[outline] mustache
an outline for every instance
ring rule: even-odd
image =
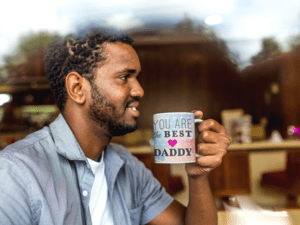
[[[126,105],[127,108],[131,103],[135,102],[139,102],[139,99],[137,98],[133,98],[133,99],[128,101]]]

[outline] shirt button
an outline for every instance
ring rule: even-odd
[[[85,190],[81,193],[84,194],[82,195],[86,197],[88,194],[89,193]]]

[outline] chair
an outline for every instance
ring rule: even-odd
[[[282,171],[271,171],[262,175],[261,184],[262,187],[267,187],[272,188],[280,192],[282,192],[286,194],[288,199],[287,204],[288,207],[298,207],[297,200],[297,196],[299,196],[300,194],[300,153],[292,152],[287,152],[287,160],[286,169]]]

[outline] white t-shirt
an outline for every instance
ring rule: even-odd
[[[108,197],[108,192],[107,183],[105,175],[105,164],[103,160],[104,156],[104,151],[102,152],[101,161],[97,162],[90,159],[88,159],[88,161],[95,176],[95,179],[92,187],[90,200],[89,204],[92,220],[92,224],[95,225],[113,225],[113,217],[111,203]]]

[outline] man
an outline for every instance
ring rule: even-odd
[[[197,143],[197,153],[204,156],[198,157],[196,163],[186,164],[186,169],[189,179],[189,203],[187,208],[171,198],[147,169],[122,146],[110,143],[112,137],[134,131],[137,127],[139,99],[143,97],[144,92],[138,81],[138,77],[141,73],[141,67],[138,56],[131,44],[132,40],[126,36],[106,36],[96,32],[80,40],[68,36],[64,41],[57,40],[49,47],[46,59],[46,70],[50,85],[61,113],[53,123],[46,127],[9,146],[0,153],[0,221],[4,224],[115,224],[173,224],[217,224],[217,215],[215,203],[208,183],[207,174],[221,163],[230,142],[226,136],[224,127],[213,120],[205,120],[198,126]],[[195,118],[202,118],[202,112],[194,111]]]

